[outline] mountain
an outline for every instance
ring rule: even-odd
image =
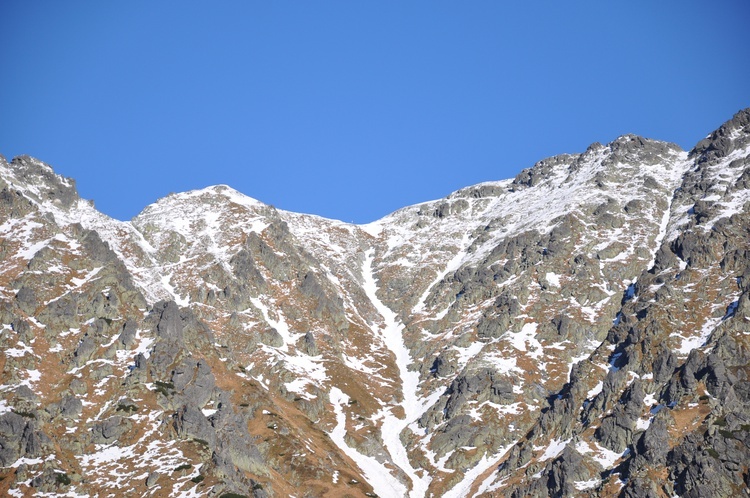
[[[383,497],[556,496],[740,496],[750,487],[750,112],[744,109],[688,152],[673,144],[625,135],[608,144],[543,160],[512,179],[470,186],[439,200],[407,207],[365,226],[277,210],[223,185],[166,196],[127,223],[111,219],[77,195],[74,181],[58,175],[44,162],[24,156],[0,163],[0,493],[9,496],[379,496]]]

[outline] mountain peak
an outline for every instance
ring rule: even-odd
[[[716,162],[727,156],[733,152],[747,147],[750,143],[750,107],[737,112],[734,116],[696,145],[690,152],[690,157],[696,157],[699,164]]]
[[[160,199],[143,209],[132,221],[136,222],[157,216],[163,216],[174,219],[206,215],[210,212],[216,213],[229,209],[233,205],[239,206],[250,211],[263,211],[272,210],[273,208],[236,190],[228,185],[216,185],[198,189],[177,193],[172,193]]]
[[[51,166],[37,159],[27,155],[16,156],[9,164],[4,157],[0,157],[0,181],[4,182],[9,187],[20,190],[29,195],[31,199],[41,204],[48,202],[57,207],[66,209],[71,207],[79,198],[74,180],[55,173]]]

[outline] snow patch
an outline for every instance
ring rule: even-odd
[[[502,448],[496,453],[492,455],[485,455],[474,467],[470,469],[464,474],[464,478],[452,488],[443,494],[443,498],[461,498],[467,496],[475,482],[480,476],[494,466],[498,464],[499,460],[512,448],[514,443]],[[478,490],[481,494],[482,489]],[[490,484],[485,481],[482,486],[486,483]]]
[[[561,287],[559,276],[553,272],[547,272],[545,276],[545,280],[550,284],[548,285],[559,288]]]
[[[570,441],[570,439],[566,440],[552,439],[549,444],[546,448],[544,453],[538,458],[538,461],[544,461],[556,458],[563,451],[565,447]]]
[[[595,387],[588,391],[587,395],[587,399],[591,399],[596,396],[602,391],[603,387],[603,382],[599,381]]]
[[[543,347],[536,337],[537,324],[533,322],[529,322],[524,324],[520,332],[515,333],[511,331],[507,332],[505,336],[512,346],[519,351],[529,352],[528,356],[534,359],[539,359],[544,353]]]

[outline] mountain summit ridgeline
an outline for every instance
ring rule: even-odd
[[[741,496],[750,486],[750,109],[742,111],[687,152],[672,144],[626,135],[582,152],[546,158],[512,179],[466,187],[443,199],[407,207],[368,225],[357,225],[275,209],[223,185],[166,196],[127,223],[109,218],[77,195],[74,181],[55,174],[49,165],[28,156],[0,160],[0,494],[10,496],[123,496],[372,497],[575,496],[672,497]]]

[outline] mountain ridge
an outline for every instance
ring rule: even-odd
[[[750,474],[741,464],[748,413],[746,316],[748,256],[746,212],[750,194],[750,110],[743,110],[688,152],[670,143],[624,135],[605,145],[593,144],[582,154],[563,154],[540,161],[511,179],[464,187],[441,199],[407,206],[369,224],[359,225],[275,209],[223,185],[163,197],[126,223],[111,219],[77,196],[74,181],[57,176],[49,166],[25,156],[0,163],[0,312],[3,353],[0,416],[0,490],[16,496],[39,491],[72,495],[113,492],[161,496],[202,496],[232,492],[257,496],[442,496],[509,495],[668,496],[698,492],[721,497],[746,488]],[[661,488],[647,479],[649,473],[667,476]],[[712,451],[688,449],[702,440]],[[710,476],[695,474],[697,468],[712,468]]]
[[[237,190],[227,184],[215,184],[182,192],[173,192],[147,205],[137,214],[129,220],[121,220],[110,216],[105,213],[100,213],[111,219],[120,222],[129,222],[141,215],[144,211],[165,199],[175,196],[219,190],[229,189],[245,198],[249,201],[286,212],[316,217],[339,222],[349,225],[362,226],[370,225],[390,216],[399,211],[407,208],[442,201],[459,195],[466,191],[480,190],[484,187],[493,187],[511,180],[518,180],[520,176],[545,163],[567,157],[579,155],[575,153],[561,153],[541,160],[530,167],[523,169],[516,177],[499,180],[490,180],[459,188],[443,197],[418,202],[398,209],[392,213],[387,214],[380,218],[366,223],[352,223],[311,213],[298,213],[277,208],[271,204],[267,204],[251,196]],[[26,166],[31,163],[41,167],[42,171],[53,174],[57,181],[66,187],[72,187],[76,197],[95,206],[95,200],[80,198],[75,186],[76,182],[74,178],[66,177],[56,173],[52,166],[30,155],[21,154],[13,158],[10,162]],[[597,147],[609,147],[626,139],[632,139],[663,144],[682,150],[678,144],[644,137],[630,133],[626,133],[617,137],[610,142],[603,145],[599,142],[594,142],[590,144],[587,150]],[[0,154],[3,164],[10,163],[5,156]],[[709,140],[710,134],[700,142],[701,143]],[[698,145],[689,152],[693,153]]]

